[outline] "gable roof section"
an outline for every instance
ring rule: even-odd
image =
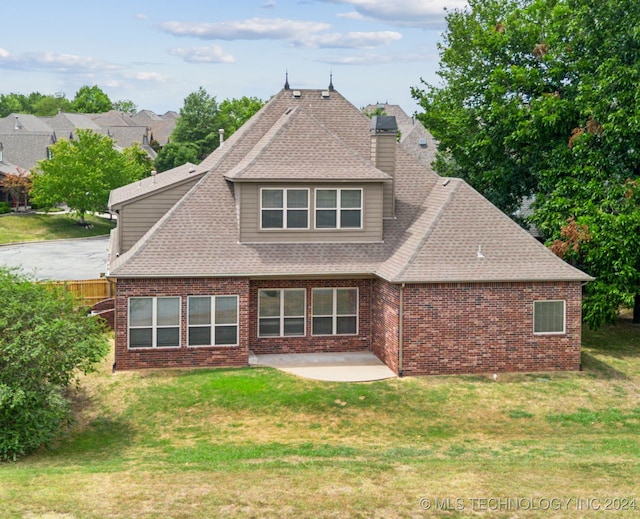
[[[390,181],[391,177],[377,169],[362,157],[357,154],[309,113],[299,106],[287,110],[245,157],[224,176],[228,179],[235,181],[332,181],[339,180],[362,181]]]
[[[136,182],[118,188],[111,191],[108,204],[109,208],[116,208],[155,193],[201,176],[206,172],[206,169],[187,162],[186,164],[158,174],[154,176],[147,177]]]

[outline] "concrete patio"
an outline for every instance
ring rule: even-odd
[[[250,352],[249,365],[272,367],[305,378],[317,380],[339,382],[363,382],[381,380],[396,377],[396,374],[371,352],[325,353],[279,354],[261,354],[257,355]]]

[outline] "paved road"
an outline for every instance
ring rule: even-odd
[[[90,279],[99,278],[101,273],[105,273],[109,239],[108,235],[95,238],[68,240],[45,241],[16,245],[0,246],[0,265],[19,267],[23,273],[32,275],[37,279],[61,280]]]

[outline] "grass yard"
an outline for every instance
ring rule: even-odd
[[[329,517],[333,518],[462,517],[638,517],[640,506],[640,327],[624,322],[597,332],[584,331],[583,372],[533,374],[489,376],[454,376],[396,379],[366,384],[343,384],[305,380],[266,368],[146,371],[110,374],[111,359],[107,359],[100,371],[84,379],[77,400],[77,422],[55,446],[14,463],[0,465],[0,515],[4,518],[98,518]]]
[[[108,234],[116,225],[115,221],[89,215],[85,217],[86,222],[92,226],[84,227],[77,224],[78,219],[68,214],[43,214],[28,213],[24,214],[12,214],[0,216],[0,244],[33,241],[88,237]]]

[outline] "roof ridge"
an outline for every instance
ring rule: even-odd
[[[255,163],[269,145],[272,142],[281,134],[284,129],[294,118],[301,111],[299,107],[289,107],[259,140],[249,153],[244,156],[235,166],[225,173],[225,178],[232,179],[237,179],[242,177],[243,172],[247,170],[251,165]]]

